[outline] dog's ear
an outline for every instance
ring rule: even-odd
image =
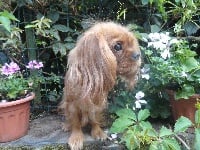
[[[109,46],[103,34],[99,33],[98,34],[94,32],[89,33],[87,32],[86,34],[81,37],[77,43],[76,47],[70,53],[68,59],[68,68],[69,66],[68,74],[66,78],[70,83],[69,85],[74,86],[74,88],[80,86],[80,89],[76,89],[79,93],[80,99],[85,98],[94,99],[96,104],[100,103],[100,102],[104,96],[108,96],[106,95],[108,94],[103,92],[109,92],[115,83],[116,75],[116,71],[117,65],[116,58],[109,47]]]

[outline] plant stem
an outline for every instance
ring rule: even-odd
[[[190,150],[191,149],[187,144],[182,138],[175,134],[175,137],[185,146],[187,150]]]

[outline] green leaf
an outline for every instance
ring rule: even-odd
[[[187,32],[187,36],[188,34],[189,36],[196,33],[199,29],[199,26],[193,22],[192,21],[188,21],[183,25],[185,26],[183,26],[185,30]]]
[[[64,44],[62,43],[56,43],[52,45],[54,53],[57,54],[60,52],[61,55],[64,56],[66,55],[66,48]]]
[[[195,94],[195,91],[193,86],[186,84],[184,84],[182,88],[180,89],[182,90],[179,90],[176,92],[175,99],[179,99],[182,98],[187,99],[194,94]]]
[[[9,19],[10,20],[20,21],[13,15],[13,14],[8,12],[8,11],[5,10],[4,12],[0,12],[0,16],[3,16]]]
[[[149,117],[150,115],[150,111],[147,109],[143,109],[145,110],[140,110],[138,114],[138,121],[143,121]]]
[[[194,148],[196,150],[200,150],[200,128],[196,128],[195,131],[195,135]]]
[[[130,109],[121,109],[115,113],[120,117],[122,117],[134,120],[135,122],[137,120],[136,117],[135,113]]]
[[[135,149],[140,146],[140,141],[137,137],[136,134],[137,136],[137,132],[136,132],[133,130],[128,130],[124,135],[122,138],[123,141],[125,141],[126,147],[131,150]]]
[[[25,28],[35,28],[36,26],[37,25],[33,25],[29,24],[30,25],[26,25]]]
[[[10,30],[10,25],[11,21],[6,17],[2,16],[0,16],[0,22],[6,30],[10,32],[11,28]]]
[[[159,137],[161,137],[173,135],[173,134],[172,130],[169,129],[163,126],[162,127],[160,130]]]
[[[121,133],[131,125],[134,123],[133,121],[127,118],[121,117],[117,119],[116,119],[112,125],[110,129],[111,132],[114,133]]]
[[[160,150],[159,142],[157,141],[153,142],[152,142],[149,148],[149,150]]]
[[[59,24],[55,25],[52,27],[57,30],[62,32],[66,32],[70,31],[70,27],[69,29],[67,26]]]
[[[165,150],[170,150],[168,149],[173,150],[181,150],[181,149],[178,142],[176,142],[178,141],[172,138],[168,138],[163,140],[163,145],[164,143],[165,147],[169,147]]]
[[[145,132],[147,133],[145,134],[152,138],[157,138],[157,131],[153,128],[149,129],[148,128]]]
[[[151,25],[151,32],[159,32],[161,30],[159,26],[157,25]]]
[[[60,36],[57,30],[53,29],[49,29],[51,30],[46,30],[46,33],[48,33],[53,36],[56,40],[61,41]]]
[[[47,14],[47,18],[48,18],[53,21],[51,22],[54,23],[57,21],[58,21],[60,15],[59,14],[57,11],[48,11]]]
[[[139,124],[140,127],[144,130],[148,129],[152,129],[153,128],[150,122],[146,121],[141,121]]]
[[[178,133],[179,132],[183,132],[187,130],[189,126],[190,127],[192,124],[192,123],[188,118],[181,116],[183,117],[181,117],[176,121],[175,125],[174,132]]]
[[[196,124],[200,124],[200,110],[197,110],[195,113],[195,122]]]
[[[142,0],[142,5],[147,5],[149,1],[150,0]]]
[[[198,65],[198,61],[194,58],[192,57],[188,57],[188,58],[184,60],[185,61],[181,63],[183,63],[183,70],[186,72],[188,72],[192,70],[197,68],[199,64]]]

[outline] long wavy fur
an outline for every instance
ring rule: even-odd
[[[125,28],[120,25],[110,22],[104,23],[99,23],[95,25],[83,34],[81,38],[77,42],[75,49],[71,50],[68,56],[68,63],[67,67],[68,69],[65,76],[65,84],[63,98],[60,107],[64,111],[66,118],[68,121],[68,126],[64,126],[65,130],[71,130],[72,132],[68,142],[72,150],[78,150],[82,148],[83,144],[83,136],[81,128],[89,123],[92,125],[92,129],[91,133],[93,137],[105,139],[107,135],[101,130],[100,125],[101,112],[106,106],[106,101],[108,93],[113,87],[115,83],[117,75],[121,76],[129,85],[131,87],[133,87],[135,83],[137,74],[141,63],[140,59],[136,60],[132,60],[133,58],[133,54],[140,54],[138,44],[136,38]],[[118,51],[114,50],[114,46],[117,42],[121,42],[123,45],[123,52]]]

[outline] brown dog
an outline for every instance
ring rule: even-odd
[[[68,70],[65,77],[64,95],[60,106],[64,111],[67,121],[63,128],[66,130],[71,130],[71,135],[68,142],[69,145],[72,150],[78,150],[82,148],[84,136],[82,131],[82,127],[90,123],[92,128],[91,133],[92,137],[99,139],[106,139],[107,136],[100,127],[101,112],[105,109],[108,93],[113,87],[115,83],[117,74],[123,79],[124,79],[129,88],[133,87],[137,79],[137,74],[141,63],[139,46],[137,40],[131,32],[126,28],[118,24],[111,22],[106,22],[102,23],[98,23],[85,32],[81,38],[78,41],[75,48],[70,51],[68,58]]]

